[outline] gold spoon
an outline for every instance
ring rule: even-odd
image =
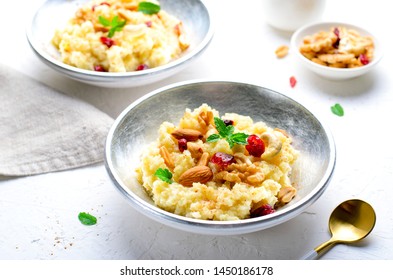
[[[374,209],[367,202],[356,199],[352,199],[343,202],[335,208],[330,217],[329,222],[329,228],[332,235],[331,239],[315,248],[302,258],[307,260],[311,259],[315,259],[332,246],[338,243],[350,243],[358,241],[366,237],[374,228],[376,221],[376,215]]]

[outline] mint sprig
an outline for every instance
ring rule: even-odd
[[[216,142],[221,139],[225,139],[228,143],[231,149],[235,144],[247,145],[247,139],[249,135],[245,133],[233,133],[235,129],[233,125],[229,125],[227,126],[224,122],[224,121],[217,117],[214,117],[214,121],[218,134],[213,134],[208,137],[206,141],[206,142],[211,143]]]
[[[160,168],[158,169],[157,169],[154,175],[163,181],[166,182],[170,184],[172,183],[172,179],[171,181],[173,175],[172,174],[168,169],[164,169]]]
[[[110,27],[108,34],[108,37],[111,38],[113,37],[115,32],[123,30],[121,29],[126,25],[126,20],[122,21],[120,21],[118,16],[113,17],[111,21],[102,16],[99,16],[99,21],[102,25],[106,27]]]
[[[158,13],[160,10],[160,6],[156,4],[149,2],[140,2],[138,5],[138,11],[142,12],[142,13],[150,15]]]

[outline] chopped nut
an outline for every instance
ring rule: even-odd
[[[266,132],[261,135],[261,139],[265,142],[266,147],[265,151],[262,156],[262,159],[267,160],[271,159],[277,155],[281,150],[282,146],[282,143],[278,137],[273,133]]]
[[[211,111],[206,111],[208,112],[202,111],[200,114],[200,116],[204,121],[207,126],[214,123],[214,119],[213,112]]]
[[[198,144],[193,142],[187,142],[187,149],[191,154],[191,155],[194,159],[198,159],[202,156],[203,152],[202,146]]]
[[[174,167],[174,163],[170,156],[169,152],[168,151],[165,146],[162,146],[160,149],[160,154],[162,158],[163,158],[165,163],[169,168],[173,169]]]
[[[285,186],[280,189],[280,190],[277,197],[278,197],[279,202],[285,204],[291,201],[296,194],[297,192],[296,188],[295,188],[291,186]]]
[[[261,173],[256,173],[256,174],[248,176],[247,179],[248,182],[252,184],[259,184],[263,182],[264,180],[265,179],[263,174]]]
[[[289,48],[289,47],[285,45],[281,45],[283,46],[279,46],[275,51],[275,55],[276,53],[277,58],[283,58],[288,54]]]
[[[241,178],[235,173],[231,173],[227,171],[222,171],[218,173],[217,173],[215,178],[219,180],[223,180],[234,183],[239,183],[241,182]]]
[[[208,152],[204,152],[200,158],[197,165],[200,166],[207,166],[209,159],[209,154]]]
[[[203,152],[202,146],[198,144],[193,142],[187,142],[187,150],[189,150],[193,158],[198,159],[202,156]]]

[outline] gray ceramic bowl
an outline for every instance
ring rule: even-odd
[[[72,0],[68,1],[60,0],[48,0],[34,13],[28,24],[26,32],[29,43],[36,54],[42,61],[55,70],[73,79],[86,83],[98,86],[109,87],[129,87],[138,86],[155,82],[166,78],[178,72],[187,66],[207,48],[213,36],[213,30],[210,13],[207,8],[201,0],[160,0],[161,8],[183,21],[185,29],[190,40],[190,46],[184,54],[179,58],[165,65],[147,70],[141,71],[122,73],[108,73],[85,70],[70,66],[60,61],[60,54],[51,43],[52,38],[56,29],[64,25],[75,12],[79,6],[89,1],[86,0]]]
[[[105,150],[105,162],[108,173],[115,186],[132,206],[143,214],[155,220],[172,227],[196,233],[225,235],[247,233],[271,227],[284,222],[298,215],[318,199],[326,189],[332,176],[335,165],[335,146],[331,133],[310,111],[295,101],[281,94],[263,87],[242,83],[222,81],[191,81],[168,86],[155,91],[134,102],[123,111],[115,121],[107,138]],[[166,120],[177,124],[186,108],[193,109],[199,107],[203,102],[218,110],[221,114],[232,112],[249,116],[256,121],[263,121],[271,127],[278,127],[286,130],[293,136],[293,146],[301,152],[300,156],[293,168],[292,179],[299,186],[298,195],[289,204],[272,214],[256,218],[237,221],[207,221],[188,218],[170,213],[156,207],[135,178],[133,172],[138,165],[143,147],[157,138],[159,125]]]

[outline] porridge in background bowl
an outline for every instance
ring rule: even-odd
[[[70,1],[58,0],[47,0],[36,9],[28,21],[26,32],[28,42],[37,57],[58,73],[74,80],[95,86],[113,88],[122,88],[135,87],[154,83],[174,75],[188,67],[198,59],[208,47],[214,35],[214,27],[209,9],[204,4],[203,0],[160,0],[158,5],[160,9],[159,15],[164,11],[178,19],[184,26],[186,37],[185,42],[189,41],[189,46],[180,56],[163,65],[151,68],[142,61],[129,66],[132,71],[120,72],[106,72],[105,63],[99,61],[91,62],[90,68],[96,66],[96,71],[79,68],[62,62],[60,53],[52,42],[56,28],[65,27],[77,10],[86,5],[89,0],[74,0]],[[124,31],[125,26],[122,27],[124,20],[121,16],[111,18],[107,15],[102,15],[101,21],[106,25],[110,25],[107,32],[103,32],[103,41],[109,45],[111,41],[106,39],[116,40],[120,33]],[[109,8],[106,1],[102,1],[98,7],[93,7],[96,11]],[[112,49],[115,45],[110,48],[103,44],[100,36],[100,40],[94,43],[102,48]],[[146,21],[145,26],[137,24],[140,28],[149,28],[150,22]],[[108,37],[113,24],[116,28],[112,31],[113,37]],[[177,26],[175,31],[181,32],[181,26]],[[134,71],[133,67],[145,70],[142,71]],[[145,18],[145,14],[140,13],[140,18]],[[82,45],[89,48],[88,44],[83,43]],[[79,42],[86,42],[84,38]],[[98,37],[94,34],[88,36]],[[105,60],[105,55],[100,59]],[[129,1],[135,4],[135,0]],[[178,40],[184,40],[179,36]],[[94,19],[100,20],[99,16]],[[125,62],[119,61],[120,65]]]
[[[275,209],[291,201],[297,192],[290,178],[293,164],[299,153],[291,146],[292,138],[283,130],[269,127],[263,122],[254,122],[250,117],[232,113],[227,113],[220,117],[218,111],[205,104],[193,110],[187,108],[178,125],[168,122],[163,122],[160,127],[158,139],[146,148],[142,155],[141,166],[137,168],[138,179],[157,206],[172,213],[192,218],[207,220],[236,220],[262,216],[273,213]]]
[[[65,28],[56,30],[52,42],[60,53],[62,62],[81,69],[103,72],[127,72],[143,70],[164,65],[177,58],[190,46],[184,31],[183,22],[160,8],[159,1],[148,2],[137,0],[94,0],[84,5],[77,10],[73,18],[71,18]]]

